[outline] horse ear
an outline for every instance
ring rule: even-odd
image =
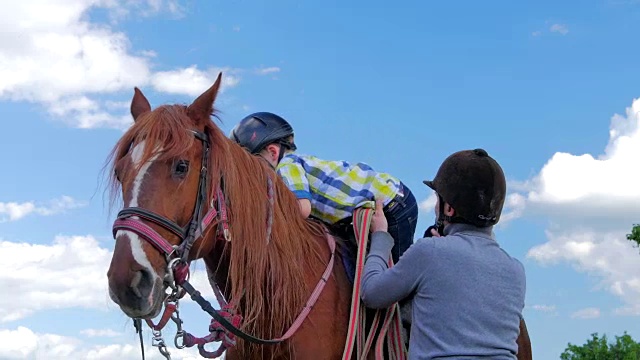
[[[191,118],[195,120],[209,119],[213,111],[213,105],[215,101],[221,82],[221,78],[222,74],[221,71],[218,75],[216,80],[213,85],[196,99],[188,108],[188,113]]]
[[[134,121],[136,121],[140,115],[146,112],[151,111],[151,107],[149,102],[140,90],[136,86],[134,89],[134,96],[133,96],[130,108]]]

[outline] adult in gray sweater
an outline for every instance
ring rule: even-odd
[[[428,230],[430,236],[418,240],[403,255],[395,266],[388,268],[386,260],[394,243],[387,231],[386,221],[379,203],[371,225],[372,234],[370,250],[366,260],[361,291],[362,301],[370,308],[383,308],[408,297],[412,303],[412,323],[409,347],[409,359],[516,359],[518,338],[524,305],[526,284],[524,266],[504,251],[496,241],[492,226],[499,221],[506,193],[506,182],[501,166],[482,149],[455,152],[444,161],[433,181],[424,182],[438,194],[436,224]]]

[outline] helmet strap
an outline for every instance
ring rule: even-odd
[[[437,193],[438,199],[439,207],[437,216],[435,224],[428,227],[425,233],[425,237],[431,237],[430,230],[435,229],[441,236],[444,235],[444,229],[445,225],[444,222],[446,221],[450,223],[464,223],[471,224],[470,222],[456,214],[453,216],[449,216],[444,213],[445,202],[441,195]]]
[[[439,204],[438,216],[436,220],[436,228],[437,232],[441,235],[444,235],[444,221],[450,221],[451,219],[452,218],[444,214],[445,201],[440,194],[438,194]]]
[[[280,150],[278,158],[278,163],[281,163],[280,162],[287,151],[292,150],[290,151],[294,151],[297,149],[295,144],[284,139],[281,139],[281,140],[277,142]]]
[[[277,164],[279,164],[283,157],[286,150],[286,148],[281,142],[279,145],[279,152]]]

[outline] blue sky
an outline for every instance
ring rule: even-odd
[[[637,70],[640,2],[627,0],[601,0],[574,2],[409,2],[393,6],[377,1],[349,5],[338,2],[163,1],[48,1],[26,0],[10,5],[0,16],[0,53],[0,99],[4,128],[0,135],[0,152],[5,153],[5,175],[0,179],[0,258],[9,259],[9,270],[0,277],[8,286],[0,304],[0,357],[9,359],[38,358],[52,348],[60,358],[139,358],[132,326],[106,295],[106,273],[113,244],[101,171],[108,153],[131,120],[127,112],[134,85],[141,88],[154,106],[174,102],[187,103],[210,85],[219,70],[223,70],[223,91],[217,101],[226,134],[247,113],[266,110],[281,114],[294,125],[299,151],[327,158],[360,161],[399,177],[410,187],[422,205],[416,238],[433,222],[433,195],[421,182],[433,176],[442,160],[454,151],[482,146],[501,163],[509,180],[509,196],[502,224],[495,229],[501,246],[526,265],[528,287],[525,313],[536,359],[557,359],[568,342],[583,343],[593,331],[618,336],[625,330],[640,340],[640,254],[623,237],[640,218],[637,158],[640,152],[640,74]],[[207,325],[191,303],[183,305],[189,328],[198,335]],[[194,352],[171,352],[186,359]]]

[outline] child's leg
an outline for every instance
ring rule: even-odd
[[[385,207],[385,213],[388,223],[388,231],[394,240],[394,246],[392,250],[392,256],[394,264],[398,262],[402,254],[413,244],[418,214],[418,207],[415,198],[410,189],[403,185],[404,197],[395,199],[389,206]],[[411,327],[411,298],[406,298],[399,302],[401,311],[403,338],[408,349]]]
[[[397,263],[402,254],[413,244],[415,231],[417,223],[418,211],[417,203],[414,196],[405,185],[403,198],[398,198],[391,203],[388,210],[385,207],[385,213],[388,223],[388,232],[393,237],[395,245],[392,250],[393,263]]]

